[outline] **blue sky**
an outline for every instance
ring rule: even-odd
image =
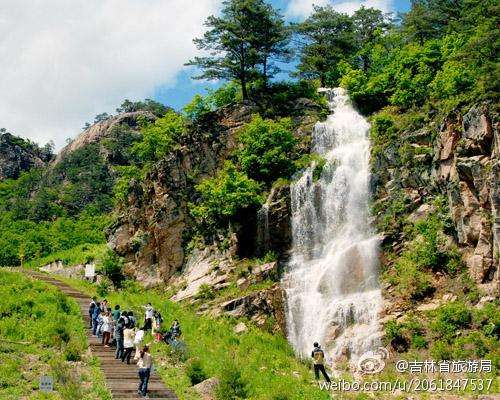
[[[113,113],[124,99],[137,100],[153,98],[177,109],[181,108],[197,93],[203,93],[210,83],[190,80],[192,71],[184,67],[184,63],[199,53],[191,39],[202,36],[206,17],[220,12],[222,0],[71,0],[46,0],[42,1],[24,0],[0,0],[0,59],[9,61],[0,63],[0,125],[15,134],[43,144],[54,140],[57,149],[64,146],[66,139],[79,135],[85,123],[94,121],[94,116],[103,112]],[[324,5],[331,4],[339,11],[353,13],[360,5],[398,12],[407,10],[411,0],[272,0],[273,5],[280,8],[288,21],[303,20],[311,12],[312,4]]]
[[[170,106],[176,109],[182,108],[185,104],[191,100],[194,95],[198,93],[203,94],[206,87],[216,87],[217,83],[210,83],[194,81],[190,78],[192,71],[185,69],[179,73],[175,84],[156,87],[153,97],[154,99]],[[410,0],[396,0],[391,3],[395,13],[400,12],[404,12],[408,10],[410,6]],[[283,15],[290,1],[288,0],[274,0],[270,2],[275,7],[282,10]],[[293,20],[297,20],[299,18],[293,18]],[[335,5],[335,1],[331,4]]]

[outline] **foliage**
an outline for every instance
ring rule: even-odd
[[[260,193],[261,188],[259,183],[248,177],[245,173],[238,171],[234,165],[228,161],[223,168],[215,177],[206,179],[196,186],[196,190],[200,193],[201,201],[197,204],[190,203],[190,210],[191,214],[199,224],[209,231],[217,227],[224,226],[239,213],[246,209],[255,208],[263,202]]]
[[[281,177],[289,177],[293,174],[294,170],[293,158],[295,157],[294,151],[297,142],[291,131],[291,121],[288,119],[282,119],[277,121],[269,120],[263,120],[260,116],[256,115],[252,120],[242,128],[239,134],[239,141],[244,147],[236,154],[244,172],[251,178],[268,184]]]
[[[168,111],[163,117],[157,119],[152,123],[144,125],[141,129],[141,140],[133,144],[131,148],[131,152],[138,160],[140,164],[154,163],[162,158],[172,149],[174,144],[181,136],[185,130],[183,117],[172,111]]]
[[[118,175],[113,189],[114,199],[118,202],[123,204],[127,204],[132,182],[141,182],[142,178],[142,173],[140,169],[135,165],[129,165],[127,166],[120,166],[115,168]]]
[[[183,110],[186,117],[192,121],[197,121],[209,113],[214,111],[220,108],[234,103],[241,100],[241,93],[236,83],[230,82],[225,85],[215,90],[209,89],[207,95],[203,96],[198,94],[194,96],[190,103],[185,106]]]
[[[221,79],[236,80],[240,83],[243,99],[248,99],[247,85],[261,75],[266,82],[270,75],[279,69],[274,67],[269,63],[273,58],[284,59],[288,56],[287,43],[289,35],[284,28],[283,18],[269,5],[262,0],[225,0],[223,6],[220,17],[212,16],[207,18],[205,25],[208,29],[202,38],[195,39],[194,41],[198,49],[208,51],[208,56],[197,56],[186,64],[200,67],[203,71],[196,79]],[[263,66],[259,71],[258,65]]]
[[[229,363],[223,370],[219,385],[217,387],[215,392],[217,400],[227,400],[246,399],[248,395],[248,391],[246,382],[244,381],[238,368],[234,363]]]
[[[199,288],[197,293],[195,297],[197,298],[195,299],[206,300],[211,300],[215,298],[215,293],[213,289],[210,285],[206,284],[202,284]]]
[[[189,378],[192,385],[195,385],[207,379],[208,378],[204,371],[201,363],[199,359],[195,358],[189,363],[188,364],[186,369],[186,373]]]
[[[167,112],[169,108],[162,104],[154,100],[150,99],[146,99],[143,101],[130,101],[129,99],[125,99],[121,105],[116,110],[117,113],[125,113],[141,111],[148,111],[158,117],[162,116]]]
[[[103,275],[110,279],[113,284],[117,287],[120,287],[122,282],[124,278],[123,273],[124,262],[122,258],[118,256],[115,252],[109,249],[102,260],[101,271]]]
[[[1,213],[0,218],[2,229],[0,233],[0,245],[3,249],[0,253],[0,266],[14,266],[19,265],[23,262],[46,256],[84,244],[97,244],[104,243],[105,239],[103,231],[109,222],[108,216],[97,215],[95,216],[85,213],[77,219],[62,217],[50,222],[37,222],[13,219],[10,213]]]

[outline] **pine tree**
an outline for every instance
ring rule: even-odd
[[[209,28],[202,38],[194,39],[198,49],[207,51],[210,55],[196,57],[185,64],[200,67],[203,72],[194,79],[218,79],[235,80],[239,82],[241,86],[243,99],[248,99],[248,84],[263,75],[265,81],[275,70],[270,70],[270,60],[286,57],[287,53],[286,47],[288,36],[285,29],[282,17],[269,5],[262,0],[225,0],[223,4],[221,17],[209,16],[205,24]]]

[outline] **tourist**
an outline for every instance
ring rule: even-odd
[[[123,311],[121,314],[121,318],[125,319],[124,320],[124,326],[127,326],[129,324],[128,311]]]
[[[133,325],[133,327],[137,326],[137,322],[135,317],[133,313],[133,311],[129,311],[127,315],[128,315],[129,322]]]
[[[145,332],[146,331],[142,329],[138,329],[135,334],[134,340],[134,344],[136,348],[136,351],[134,356],[134,360],[138,360],[140,355],[140,347],[142,347],[142,343],[144,338]]]
[[[108,311],[104,314],[103,319],[102,329],[103,337],[103,341],[104,347],[109,347],[110,337],[111,339],[111,333],[113,329],[113,322],[112,315],[110,311]]]
[[[319,372],[321,372],[324,378],[327,382],[331,382],[330,378],[329,377],[326,372],[324,365],[325,357],[323,350],[322,350],[320,345],[316,342],[313,344],[314,348],[311,354],[311,356],[313,359],[315,378],[317,380],[319,380]]]
[[[97,298],[93,297],[90,302],[88,311],[90,319],[90,327],[92,330],[93,326],[93,322],[92,324],[93,318],[93,312],[96,306],[96,299]]]
[[[152,322],[154,310],[150,302],[146,306],[142,306],[145,308],[144,330],[150,330],[152,327]]]
[[[129,325],[124,329],[123,334],[124,349],[121,360],[123,363],[126,359],[128,365],[130,362],[131,354],[134,348],[135,330],[129,320]]]
[[[160,313],[156,311],[154,311],[152,323],[152,333],[154,337],[157,342],[161,340],[162,337],[161,332],[161,328],[162,318]]]
[[[181,336],[181,330],[179,321],[176,319],[175,319],[170,329],[173,339]]]
[[[118,321],[121,315],[121,313],[120,306],[116,304],[114,310],[112,314],[113,319],[115,322]]]
[[[140,352],[140,356],[137,364],[138,366],[138,373],[140,381],[138,390],[138,394],[142,395],[143,397],[147,397],[147,390],[152,364],[152,357],[149,351],[149,347],[146,345]]]
[[[106,311],[108,307],[108,303],[106,299],[105,299],[101,302],[100,307],[102,312],[105,312]]]
[[[99,321],[100,309],[100,303],[98,302],[97,301],[96,305],[93,310],[92,319],[92,332],[93,336],[96,336],[97,334],[97,330]]]
[[[120,317],[116,323],[115,326],[114,334],[116,342],[116,346],[115,359],[121,359],[122,356],[124,352],[124,337],[125,321],[123,317]]]

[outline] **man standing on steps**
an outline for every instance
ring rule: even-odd
[[[332,381],[330,379],[326,372],[324,365],[325,360],[325,356],[323,350],[322,350],[320,345],[316,342],[313,344],[314,348],[311,354],[312,359],[313,358],[315,378],[317,380],[319,380],[319,372],[321,372],[325,380],[329,383]]]
[[[99,321],[100,309],[100,304],[101,303],[97,302],[93,310],[92,317],[92,330],[93,336],[96,336],[97,334],[97,329]]]
[[[93,313],[94,309],[96,306],[96,299],[97,298],[93,297],[90,302],[88,311],[90,319],[90,327],[92,330],[93,326],[93,322],[92,324],[93,318]]]
[[[145,307],[144,305],[145,311],[144,330],[146,331],[151,329],[152,327],[152,323],[154,310],[151,304],[152,303],[148,303]]]

